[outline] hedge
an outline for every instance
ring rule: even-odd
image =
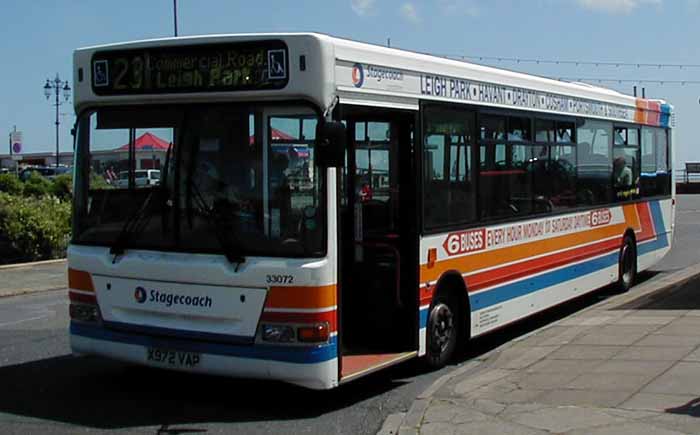
[[[24,183],[14,174],[0,174],[0,264],[21,261],[33,261],[64,257],[70,236],[71,193],[72,179],[69,174],[58,176],[53,180],[49,180],[34,172]]]
[[[0,192],[5,192],[14,195],[22,195],[23,193],[24,185],[21,181],[15,174],[9,173],[0,174]]]
[[[21,261],[33,261],[64,257],[70,236],[70,225],[71,209],[70,202],[62,201],[55,196],[23,197],[0,192],[0,235],[11,248]]]

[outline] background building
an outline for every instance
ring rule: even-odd
[[[136,169],[160,169],[165,160],[169,144],[170,143],[147,131],[135,140],[135,155]],[[129,143],[110,150],[92,152],[92,160],[93,168],[96,172],[101,174],[110,168],[116,172],[127,169],[129,154]],[[55,166],[56,160],[55,153],[48,151],[39,153],[23,153],[17,163],[21,166]],[[61,152],[59,156],[59,165],[73,166],[73,152]],[[14,168],[16,163],[9,154],[0,154],[0,167],[7,168]]]

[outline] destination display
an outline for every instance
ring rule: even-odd
[[[256,90],[275,90],[284,88],[288,81],[288,50],[283,41],[271,41],[200,45],[172,47],[151,47],[142,49],[96,52],[92,60],[92,88],[97,95],[118,95]]]

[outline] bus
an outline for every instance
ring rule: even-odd
[[[282,381],[314,389],[329,389],[408,359],[421,358],[429,367],[441,367],[469,340],[607,285],[630,289],[637,273],[654,265],[671,247],[675,204],[672,178],[674,110],[666,101],[638,98],[586,84],[566,82],[313,33],[276,33],[167,38],[82,48],[74,51],[75,159],[73,227],[68,256],[70,339],[74,354],[95,355],[137,364],[191,372]],[[149,132],[169,145],[154,165],[161,170],[159,184],[137,186],[136,139]],[[123,184],[105,182],[104,171],[110,165],[129,172]],[[106,166],[97,157],[126,143],[130,146]]]

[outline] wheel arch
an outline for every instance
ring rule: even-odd
[[[635,261],[637,270],[638,270],[639,264],[638,251],[636,235],[634,229],[630,227],[631,228],[627,228],[623,235],[622,242],[624,242],[625,237],[629,237],[632,241],[635,255]]]
[[[627,228],[625,231],[621,240],[619,251],[617,271],[618,273],[616,287],[622,292],[627,292],[634,284],[639,267],[639,259],[637,253],[637,242],[633,229]],[[628,256],[632,256],[631,261],[627,263]],[[627,246],[631,247],[629,251],[625,250]]]
[[[431,303],[431,308],[437,297],[443,295],[451,295],[455,297],[458,304],[459,314],[462,327],[459,330],[461,336],[459,338],[462,343],[471,336],[471,313],[470,302],[466,283],[461,273],[455,270],[451,270],[443,273],[436,284]]]

